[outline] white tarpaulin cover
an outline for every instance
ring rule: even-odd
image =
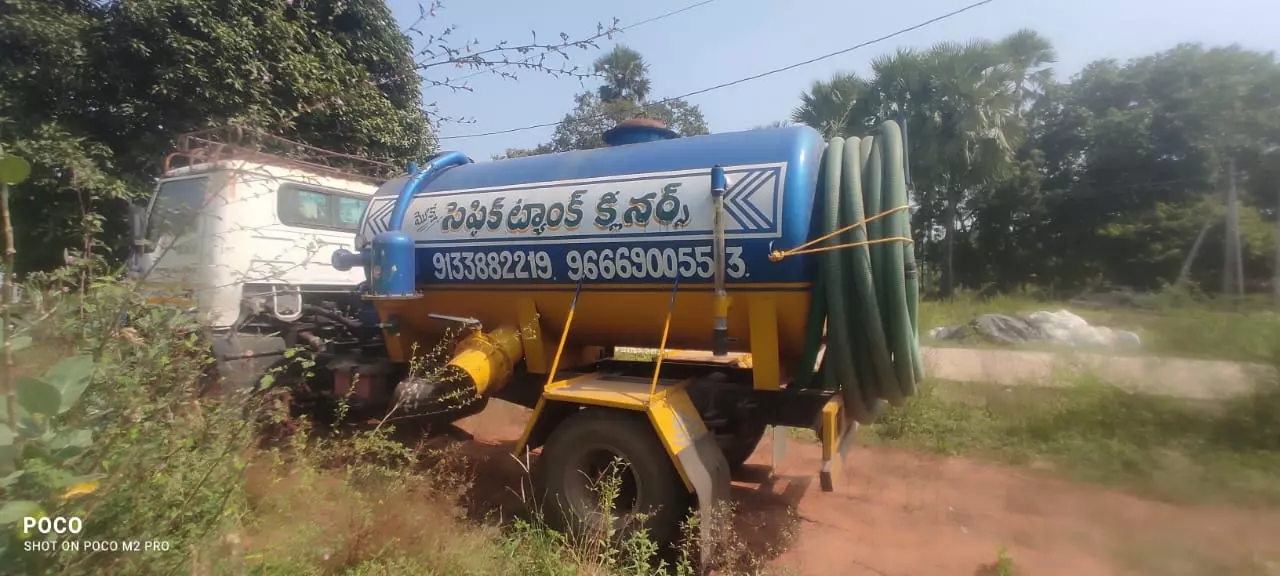
[[[965,325],[935,328],[929,332],[933,338],[941,340],[957,340],[978,339],[1013,344],[1043,341],[1074,347],[1102,347],[1106,348],[1137,347],[1141,345],[1138,335],[1132,332],[1099,326],[1092,326],[1084,319],[1066,310],[1042,311],[1020,316],[993,314],[982,315]]]

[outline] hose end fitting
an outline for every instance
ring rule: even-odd
[[[727,327],[717,327],[713,329],[713,356],[722,357],[728,355],[728,332]]]
[[[714,356],[726,356],[728,353],[728,324],[727,320],[728,312],[732,300],[727,293],[716,293],[714,301],[715,313],[712,339]]]

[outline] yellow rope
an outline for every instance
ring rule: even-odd
[[[913,239],[906,237],[893,237],[822,247],[814,249],[807,249],[809,247],[869,223],[883,217],[910,208],[907,204],[874,215],[795,247],[787,250],[775,250],[769,254],[769,260],[776,263],[789,256],[822,252],[840,248],[847,248],[893,242],[904,242],[909,244],[913,243]]]
[[[806,250],[789,250],[785,252],[779,251],[774,251],[769,257],[771,261],[776,262],[786,257],[795,255],[817,253],[843,248],[848,248],[886,243],[895,242],[903,242],[909,244],[913,243],[912,239],[905,237],[891,237],[887,238],[822,247]]]

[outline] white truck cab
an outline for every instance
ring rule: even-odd
[[[243,319],[245,298],[257,296],[275,299],[277,313],[286,318],[299,313],[301,293],[349,293],[364,280],[362,269],[340,272],[329,264],[333,251],[352,246],[364,212],[377,186],[371,183],[318,174],[295,167],[236,160],[225,160],[173,169],[163,174],[147,208],[142,241],[134,253],[132,267],[158,295],[185,297],[195,307],[205,324],[215,330],[230,329]]]
[[[287,348],[309,348],[317,360],[344,366],[360,364],[366,374],[383,370],[375,346],[357,346],[361,335],[378,328],[362,326],[360,317],[373,309],[362,305],[358,287],[366,280],[362,268],[339,272],[330,262],[335,250],[352,247],[371,196],[398,169],[388,164],[324,150],[233,127],[190,133],[179,138],[179,150],[166,158],[164,171],[148,204],[134,207],[130,270],[150,302],[168,302],[196,314],[209,335],[219,373],[241,384],[249,383],[285,357]],[[331,368],[327,374],[338,388],[346,385],[341,372]],[[174,157],[186,159],[184,166],[171,166]],[[264,142],[283,152],[266,152]]]

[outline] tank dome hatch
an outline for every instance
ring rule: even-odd
[[[617,146],[670,139],[680,138],[678,133],[670,129],[663,123],[657,120],[646,118],[635,118],[620,122],[612,128],[602,134],[603,141],[609,146]]]

